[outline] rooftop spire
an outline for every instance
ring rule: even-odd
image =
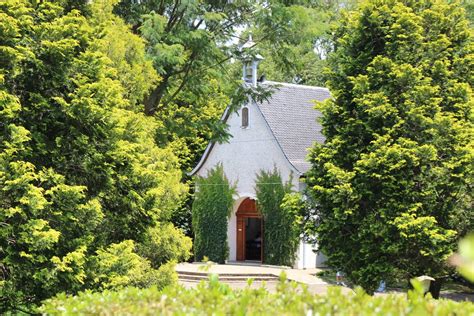
[[[257,86],[257,78],[258,78],[257,74],[258,64],[263,58],[254,48],[256,45],[252,38],[252,34],[250,32],[248,41],[242,45],[240,49],[241,53],[241,56],[243,64],[243,76],[242,78],[245,82],[250,83],[254,86]]]

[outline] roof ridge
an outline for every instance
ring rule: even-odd
[[[289,83],[272,81],[268,80],[266,80],[263,82],[260,83],[267,84],[265,83],[273,84],[290,87],[301,88],[315,90],[322,90],[329,91],[329,89],[325,87],[313,86],[298,84]]]

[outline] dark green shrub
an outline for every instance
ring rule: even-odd
[[[50,315],[384,315],[472,315],[474,311],[474,304],[467,302],[458,302],[442,299],[436,300],[423,296],[419,291],[411,291],[407,295],[391,294],[384,296],[371,296],[367,294],[360,288],[350,293],[343,294],[339,287],[333,287],[329,288],[327,295],[314,295],[305,288],[283,280],[278,285],[275,293],[271,293],[263,288],[255,289],[248,287],[241,290],[233,290],[227,285],[218,282],[216,277],[211,277],[211,282],[201,282],[196,288],[188,289],[180,286],[170,287],[160,291],[156,288],[142,290],[135,288],[128,288],[117,292],[111,291],[105,291],[101,293],[82,293],[75,297],[68,297],[62,294],[52,300],[46,301],[41,309],[42,313]]]
[[[195,261],[202,261],[206,256],[209,260],[220,263],[224,263],[228,256],[227,229],[228,221],[233,203],[233,194],[235,190],[234,186],[230,184],[223,171],[222,165],[218,165],[217,167],[209,171],[206,178],[200,177],[196,177],[196,188],[195,197],[192,208],[192,223],[195,235],[194,243]]]
[[[290,261],[291,258],[291,263],[294,263],[296,259],[296,253],[299,245],[301,232],[302,232],[302,213],[305,206],[301,194],[295,192],[293,193],[286,193],[280,206],[281,210],[281,214],[284,233],[280,237],[284,247],[282,253],[286,252]]]
[[[258,208],[262,214],[264,222],[264,256],[263,261],[268,264],[292,266],[295,260],[296,252],[299,242],[298,214],[300,213],[300,208],[303,207],[301,197],[296,193],[291,194],[291,186],[290,182],[283,184],[281,176],[276,169],[271,172],[262,171],[257,177],[256,184],[256,193]]]

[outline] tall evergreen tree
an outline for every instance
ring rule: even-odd
[[[319,208],[318,225],[316,231],[320,246],[327,255],[329,264],[345,271],[350,279],[371,292],[380,280],[386,280],[396,275],[407,277],[426,274],[436,277],[445,273],[447,257],[453,249],[456,238],[474,228],[473,198],[473,167],[474,163],[473,102],[472,94],[474,55],[472,36],[460,4],[449,4],[444,1],[377,0],[364,2],[357,11],[345,15],[335,34],[335,52],[332,57],[329,72],[329,87],[334,97],[319,106],[323,114],[322,122],[326,143],[314,146],[311,156],[312,168],[307,180]]]
[[[131,95],[118,79],[119,68],[98,49],[103,43],[97,40],[97,29],[78,11],[64,12],[63,1],[32,4],[28,1],[7,0],[0,3],[0,264],[0,314],[6,309],[30,308],[40,301],[62,291],[72,293],[98,283],[91,279],[93,261],[99,249],[129,239],[140,241],[149,227],[154,226],[158,220],[166,221],[184,191],[176,158],[169,149],[158,148],[154,143],[153,135],[157,127],[153,120],[132,109],[131,102],[126,97]]]

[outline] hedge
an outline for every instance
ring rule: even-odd
[[[408,295],[390,294],[383,296],[370,296],[361,289],[356,289],[354,293],[343,294],[340,287],[329,287],[327,295],[315,295],[311,293],[304,287],[282,279],[278,285],[275,293],[271,293],[263,288],[253,289],[249,287],[239,290],[233,290],[227,285],[220,283],[215,276],[211,276],[211,280],[207,282],[202,282],[195,288],[187,289],[181,286],[169,287],[161,291],[155,288],[144,289],[130,288],[119,291],[105,291],[101,293],[84,292],[75,297],[68,297],[64,294],[45,302],[40,311],[45,314],[52,315],[245,315],[397,315],[474,315],[474,304],[469,302],[457,302],[445,299],[435,300],[429,297],[424,297],[419,290],[410,291]]]
[[[233,195],[235,191],[235,186],[231,184],[224,174],[222,164],[218,164],[214,169],[209,170],[206,177],[196,177],[196,188],[192,210],[192,224],[195,236],[194,241],[194,252],[196,261],[201,261],[206,257],[213,262],[224,263],[228,256],[227,227],[233,203]]]
[[[259,210],[262,214],[264,223],[264,233],[263,262],[268,264],[289,266],[293,266],[296,259],[296,253],[299,243],[300,229],[298,223],[298,215],[301,211],[302,204],[300,195],[296,193],[291,194],[291,180],[284,184],[279,172],[276,168],[272,171],[260,171],[256,179],[256,191],[257,205]]]

